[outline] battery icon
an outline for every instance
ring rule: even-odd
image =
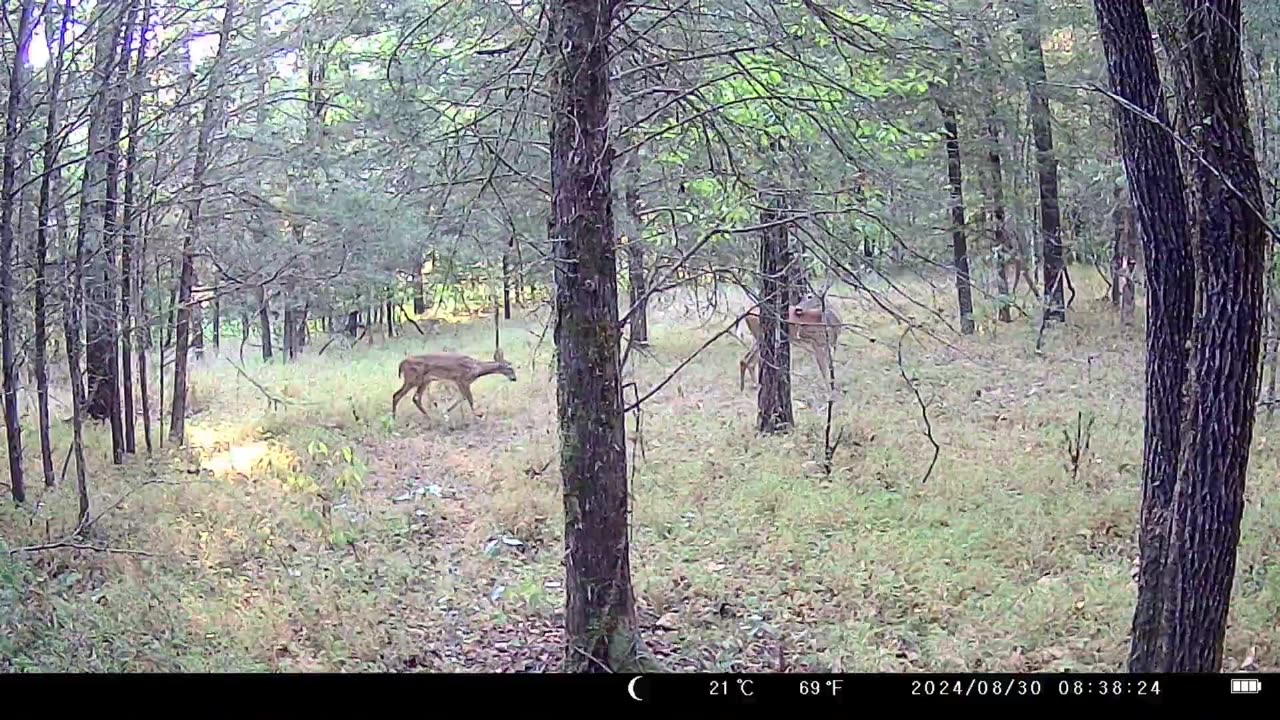
[[[1261,688],[1261,684],[1259,679],[1231,679],[1230,684],[1230,692],[1233,694],[1255,694],[1260,692]]]

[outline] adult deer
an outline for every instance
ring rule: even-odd
[[[813,355],[825,382],[829,382],[831,376],[832,348],[836,346],[843,321],[836,311],[825,302],[825,290],[820,294],[806,292],[799,304],[789,307],[786,319],[789,326],[791,344],[802,346]],[[752,346],[740,361],[740,391],[745,389],[745,378],[748,371],[756,366],[759,360],[761,344],[763,340],[759,313],[754,312],[743,317],[753,338]]]
[[[482,413],[476,410],[470,386],[478,378],[495,374],[503,375],[513,382],[517,379],[514,369],[503,357],[501,350],[495,350],[494,361],[483,361],[458,353],[434,353],[408,357],[399,364],[398,373],[404,379],[402,387],[394,393],[392,405],[393,419],[399,402],[410,389],[414,389],[413,402],[423,414],[427,413],[420,400],[433,381],[451,381],[458,389],[462,397],[454,402],[445,412],[451,412],[463,398],[467,401],[474,416],[482,418]]]

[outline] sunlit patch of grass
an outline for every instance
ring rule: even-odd
[[[834,292],[841,314],[859,328],[844,335],[835,365],[844,394],[835,407],[835,432],[845,431],[828,476],[821,473],[825,416],[813,359],[801,352],[793,359],[797,428],[778,438],[755,435],[755,383],[738,391],[737,361],[746,347],[726,335],[691,362],[627,424],[632,503],[631,563],[643,629],[678,669],[991,670],[1117,670],[1123,667],[1132,603],[1142,443],[1142,329],[1125,329],[1090,301],[1102,291],[1081,272],[1078,303],[1067,326],[1048,329],[1037,351],[1038,317],[985,326],[976,338],[916,331],[897,353],[902,327],[847,287]],[[87,431],[96,510],[125,499],[95,526],[92,543],[152,552],[148,557],[62,550],[0,558],[0,654],[12,669],[153,670],[477,670],[539,667],[529,656],[560,653],[553,634],[564,601],[563,524],[551,339],[539,340],[545,313],[503,324],[503,349],[520,379],[484,378],[473,387],[484,417],[472,418],[463,403],[443,417],[456,392],[437,385],[427,418],[407,401],[390,417],[397,363],[406,354],[445,349],[492,356],[491,322],[443,323],[438,334],[396,340],[243,368],[266,393],[217,356],[198,363],[193,384],[204,408],[187,422],[190,448],[112,468],[102,427]],[[1228,666],[1280,667],[1280,575],[1270,571],[1280,543],[1280,511],[1260,500],[1277,490],[1276,423],[1259,418],[1227,645]],[[644,394],[737,313],[725,308],[708,321],[676,300],[654,303],[651,349],[635,356],[626,376]],[[10,546],[58,538],[74,520],[75,490],[33,488],[39,511],[0,506],[0,530]],[[934,467],[919,405],[902,373],[915,381],[941,451]],[[899,281],[933,304],[919,279]],[[949,294],[936,291],[938,305],[950,320]],[[1089,446],[1072,458],[1078,427]],[[924,320],[925,312],[899,300],[896,305]]]

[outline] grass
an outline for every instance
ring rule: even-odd
[[[852,290],[837,291],[838,308],[857,328],[843,336],[835,364],[843,394],[835,418],[846,434],[828,478],[819,472],[825,414],[811,357],[796,359],[797,429],[782,437],[756,437],[754,393],[737,391],[737,359],[746,348],[729,335],[713,344],[645,405],[640,427],[627,420],[633,480],[632,569],[645,637],[673,669],[884,671],[1121,671],[1133,602],[1142,435],[1142,330],[1121,328],[1092,298],[1103,293],[1083,279],[1069,325],[1049,330],[1039,353],[1034,319],[998,326],[982,312],[976,337],[917,334],[903,343],[903,369],[896,362],[901,326]],[[89,430],[96,522],[89,543],[150,552],[149,556],[63,549],[0,556],[0,666],[14,671],[279,670],[553,670],[559,667],[564,590],[551,337],[536,313],[504,326],[504,353],[517,366],[518,383],[495,377],[478,380],[474,392],[485,417],[422,415],[407,401],[389,418],[396,363],[404,354],[441,348],[491,355],[493,327],[487,322],[448,324],[430,338],[413,333],[376,347],[333,348],[290,364],[247,363],[246,371],[287,404],[275,408],[224,359],[202,361],[192,381],[199,411],[189,421],[189,449],[160,451],[112,468],[102,428]],[[1263,419],[1255,443],[1226,653],[1228,668],[1280,668],[1280,576],[1269,572],[1280,537],[1280,511],[1262,499],[1276,492],[1275,426]],[[647,390],[735,314],[724,308],[708,325],[675,301],[653,308],[651,353],[637,355],[628,379]],[[31,488],[29,507],[0,506],[0,538],[11,548],[60,538],[74,522],[74,487]],[[915,397],[899,373],[915,379],[942,453],[927,481],[922,480],[932,454]],[[952,317],[945,283],[933,290],[907,280],[911,294]],[[1068,439],[1091,421],[1089,443],[1073,473]],[[439,385],[432,393],[443,407],[457,396]],[[898,298],[899,309],[925,319],[925,311]]]

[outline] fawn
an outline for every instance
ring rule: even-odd
[[[420,400],[433,381],[450,381],[456,386],[462,397],[454,402],[445,412],[450,412],[462,399],[466,400],[474,416],[482,418],[482,413],[476,410],[470,387],[473,382],[481,377],[499,373],[513,382],[517,379],[514,369],[503,357],[501,350],[495,350],[494,361],[483,361],[458,353],[432,353],[405,358],[399,365],[398,374],[404,378],[403,385],[393,394],[392,413],[394,419],[399,402],[410,389],[416,389],[412,401],[423,414],[427,413]]]
[[[837,343],[842,323],[840,316],[829,306],[825,307],[825,296],[809,292],[802,298],[800,303],[788,309],[786,321],[789,327],[791,343],[807,348],[813,356],[822,374],[824,384],[830,382],[831,350]],[[752,312],[743,318],[754,340],[750,348],[740,361],[740,391],[745,389],[745,377],[748,371],[756,366],[759,360],[762,337],[760,314]]]

